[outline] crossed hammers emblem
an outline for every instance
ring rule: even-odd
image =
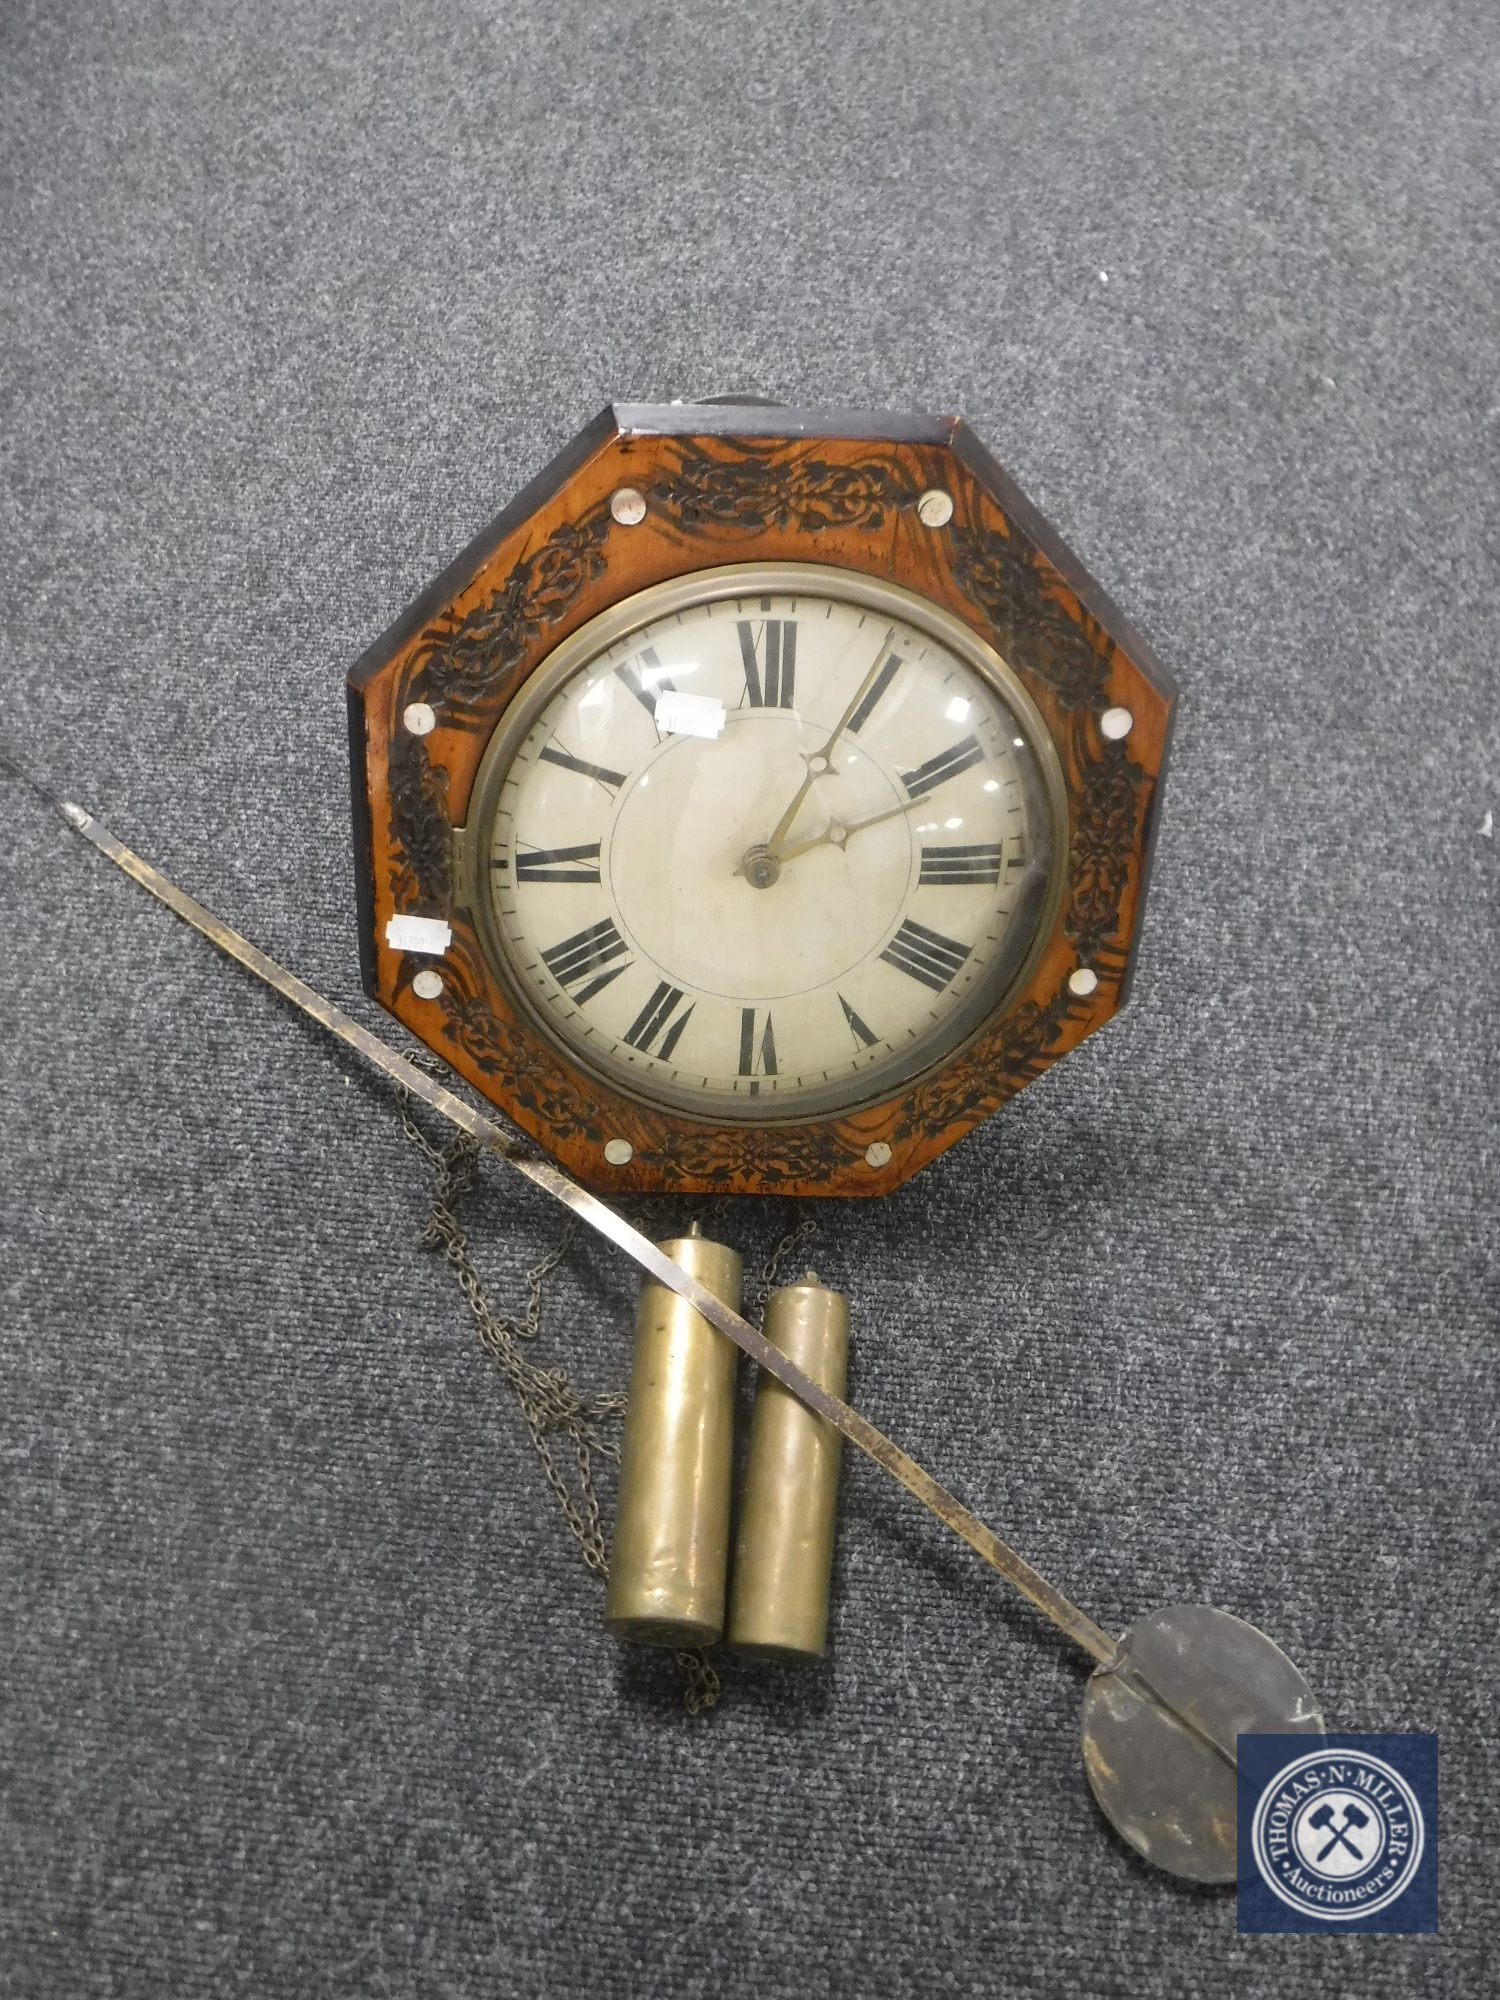
[[[1363,1852],[1349,1836],[1349,1828],[1362,1829],[1370,1824],[1370,1816],[1357,1805],[1350,1802],[1345,1809],[1342,1824],[1333,1828],[1334,1807],[1326,1801],[1309,1814],[1308,1825],[1320,1831],[1332,1828],[1332,1836],[1317,1856],[1318,1864],[1324,1862],[1340,1842],[1355,1859],[1361,1861],[1365,1859]]]

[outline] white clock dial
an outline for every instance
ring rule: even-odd
[[[1035,934],[1055,849],[1034,710],[940,635],[903,592],[829,584],[838,572],[812,571],[818,587],[760,590],[740,572],[737,595],[708,595],[637,623],[579,661],[507,738],[475,839],[487,930],[527,1011],[589,1068],[638,1095],[720,1116],[777,1119],[858,1103],[937,1059],[999,1002]]]

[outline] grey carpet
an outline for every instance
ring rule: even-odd
[[[0,17],[3,711],[42,767],[233,921],[335,995],[357,996],[341,690],[346,665],[419,586],[603,401],[748,389],[796,400],[960,409],[1182,678],[1185,696],[1133,1009],[885,1207],[823,1208],[819,1262],[856,1300],[855,1397],[1110,1626],[1176,1597],[1216,1600],[1281,1637],[1342,1727],[1442,1731],[1442,1932],[1437,1938],[1239,1938],[1231,1896],[1188,1892],[1134,1862],[1096,1816],[1076,1756],[1082,1661],[867,1465],[848,1467],[832,1658],[813,1675],[737,1670],[716,1715],[690,1722],[664,1663],[623,1659],[443,1271],[411,1250],[425,1185],[387,1098],[6,782],[3,795],[3,1872],[0,1990],[19,1996],[1481,1994],[1493,1990],[1496,1059],[1497,557],[1500,16],[1487,0],[1098,0],[686,6],[11,0]],[[589,1382],[621,1381],[633,1284],[609,1253],[580,1250],[557,1279],[541,1346]],[[556,1224],[496,1169],[472,1214],[485,1269],[509,1301]],[[788,1204],[740,1209],[723,1226],[755,1262],[787,1224]]]

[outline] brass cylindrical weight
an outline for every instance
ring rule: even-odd
[[[761,1372],[757,1388],[736,1553],[727,1640],[738,1649],[779,1657],[818,1658],[825,1649],[841,1439],[837,1429],[810,1411],[768,1373]],[[764,1323],[765,1335],[818,1384],[841,1398],[845,1387],[850,1306],[842,1294],[822,1287],[811,1272],[803,1282],[770,1292]]]
[[[676,1294],[649,1280],[639,1296],[634,1355],[621,1450],[617,1523],[605,1609],[605,1626],[621,1639],[661,1646],[697,1646],[717,1640],[723,1628],[729,1533],[737,1348]],[[659,1245],[668,1256],[736,1310],[740,1303],[742,1267],[737,1253],[696,1234]]]

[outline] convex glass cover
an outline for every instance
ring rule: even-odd
[[[494,968],[535,1025],[585,1067],[636,1095],[714,1117],[768,1120],[853,1107],[942,1060],[999,1006],[1052,917],[1064,812],[1056,753],[1030,699],[1001,659],[960,622],[904,589],[836,569],[745,564],[657,586],[611,608],[561,646],[496,733],[481,767],[469,829],[479,931]]]

